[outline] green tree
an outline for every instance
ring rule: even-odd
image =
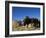
[[[34,27],[39,28],[40,26],[40,20],[39,22],[37,18],[35,18],[33,22],[34,22]]]
[[[24,25],[28,24],[27,25],[27,29],[28,27],[28,25],[30,21],[30,19],[27,15],[24,20],[22,21],[24,21]]]

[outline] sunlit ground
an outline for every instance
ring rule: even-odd
[[[36,28],[32,25],[34,24],[25,25],[24,27],[24,25],[20,26],[19,24],[15,23],[13,23],[12,26],[12,30],[15,31],[25,31],[36,30],[40,30],[40,28]]]

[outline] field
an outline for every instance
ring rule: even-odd
[[[39,30],[41,28],[37,28],[33,26],[34,24],[34,23],[27,25],[27,23],[24,27],[24,25],[19,25],[19,23],[13,21],[12,24],[12,30],[15,31],[26,31],[35,30]]]

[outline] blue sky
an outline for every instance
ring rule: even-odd
[[[29,16],[31,18],[35,18],[40,19],[40,8],[36,8],[30,7],[12,7],[12,19],[15,20],[23,20],[25,16]]]

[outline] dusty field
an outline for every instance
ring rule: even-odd
[[[34,30],[39,30],[41,28],[37,28],[37,29],[34,27],[33,28],[33,24],[31,25],[30,23],[27,28],[27,25],[23,26],[17,25],[19,24],[15,24],[12,26],[12,30],[15,31],[27,31]]]

